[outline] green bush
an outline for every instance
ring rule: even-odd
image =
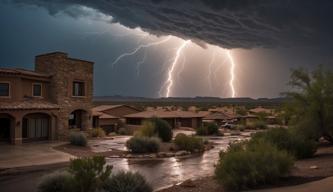
[[[93,137],[105,137],[106,133],[105,132],[102,128],[92,128],[90,131],[90,136]]]
[[[170,126],[165,120],[157,118],[153,118],[149,120],[144,122],[143,127],[139,130],[137,134],[138,136],[151,137],[159,137],[163,142],[167,142],[171,141],[173,135],[171,126]]]
[[[149,120],[143,122],[143,126],[138,130],[137,135],[139,136],[148,137],[152,137],[156,136],[155,126],[153,122]]]
[[[206,135],[219,135],[219,128],[216,123],[208,123],[207,125],[201,126],[196,129],[196,134],[199,135],[205,136]]]
[[[132,130],[130,128],[126,127],[122,127],[117,130],[117,134],[122,135],[132,135]]]
[[[184,150],[193,152],[193,151],[197,150],[202,151],[204,148],[204,143],[203,139],[193,136],[188,136],[182,133],[178,134],[177,135],[175,138],[175,141],[174,141],[176,145],[179,149],[180,150]]]
[[[87,142],[88,142],[86,137],[83,133],[77,132],[72,132],[70,135],[70,142],[72,145],[81,146],[87,146]]]
[[[217,135],[219,131],[219,128],[217,124],[215,123],[209,123],[207,126],[207,131],[208,135]]]
[[[198,126],[200,127],[196,128],[196,135],[198,135],[203,136],[208,135],[207,130],[205,126]]]
[[[215,170],[215,177],[226,189],[233,190],[239,190],[254,187],[263,184],[272,184],[278,181],[282,177],[288,174],[293,165],[293,157],[285,151],[278,150],[277,148],[268,142],[261,141],[257,143],[244,143],[232,145],[226,152],[220,154],[220,158]]]
[[[263,120],[258,120],[254,122],[254,125],[255,129],[267,129],[267,125],[266,122],[262,121]]]
[[[240,131],[244,131],[246,127],[244,126],[246,125],[240,124],[236,126],[236,129]]]
[[[38,186],[38,192],[71,192],[75,191],[75,189],[73,185],[74,181],[73,177],[67,172],[57,172],[44,176],[41,180],[41,181]]]
[[[150,137],[134,136],[126,142],[126,147],[133,153],[154,153],[159,151],[160,144],[160,140],[159,139],[154,137]]]
[[[310,139],[305,138],[302,134],[298,134],[297,132],[293,132],[289,130],[282,128],[275,128],[264,132],[256,133],[251,140],[251,142],[258,142],[261,140],[263,140],[271,143],[280,149],[288,151],[290,154],[294,155],[297,159],[301,159],[311,157],[315,153],[317,149],[317,145],[315,141]]]
[[[99,189],[101,189],[105,182],[109,177],[111,173],[112,169],[112,166],[106,165],[108,166],[105,166],[106,162],[104,157],[100,156],[94,156],[96,157],[89,158],[85,157],[71,160],[69,169],[69,173],[73,176],[75,183],[72,184],[76,186],[76,187],[78,191],[83,192],[93,192]]]
[[[143,176],[138,173],[126,172],[119,172],[107,180],[103,187],[104,191],[109,192],[152,192],[152,187],[148,184]]]
[[[157,118],[153,118],[152,121],[154,123],[155,127],[155,131],[160,139],[164,142],[170,142],[172,138],[173,134],[172,129],[168,122],[162,119]]]

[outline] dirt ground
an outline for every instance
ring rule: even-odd
[[[271,188],[276,187],[289,186],[301,184],[319,180],[328,177],[333,176],[333,145],[325,145],[320,147],[314,157],[312,158],[301,160],[295,162],[295,167],[292,169],[290,177],[282,179],[280,182],[273,186],[264,186],[260,188]],[[223,188],[215,181],[213,177],[208,177],[197,180],[192,181],[190,180],[178,185],[173,186],[169,188],[158,191],[160,192],[220,192],[224,192]],[[332,187],[333,189],[333,182]]]

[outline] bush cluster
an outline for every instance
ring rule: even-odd
[[[105,131],[101,128],[91,128],[89,133],[91,137],[98,137],[102,138],[100,137],[105,137],[106,135]]]
[[[108,179],[103,188],[105,192],[152,192],[152,187],[148,184],[143,176],[138,173],[126,172],[120,172]]]
[[[151,137],[158,137],[164,142],[170,142],[172,138],[173,134],[171,126],[165,120],[157,118],[152,118],[152,119],[145,122],[144,123],[142,128],[138,131],[138,135],[140,136]]]
[[[148,137],[138,136],[134,136],[126,142],[126,147],[133,153],[154,153],[159,151],[160,144],[160,140],[158,138],[154,137]]]
[[[317,149],[317,144],[314,140],[308,139],[300,134],[291,131],[283,128],[275,128],[264,132],[256,133],[251,140],[251,142],[259,142],[262,140],[269,142],[277,147],[278,149],[285,150],[294,156],[295,158],[300,159],[311,157],[313,156]]]
[[[38,192],[70,192],[75,191],[75,189],[73,183],[75,182],[73,177],[67,172],[54,172],[54,173],[47,175],[42,178],[40,183],[38,186]]]
[[[87,140],[86,136],[83,133],[79,132],[74,132],[70,133],[69,139],[71,144],[73,145],[80,146],[87,146],[88,141]]]
[[[218,135],[219,133],[219,128],[217,124],[215,123],[208,123],[207,125],[198,127],[196,130],[196,134],[199,135],[203,135],[201,136],[208,135]]]
[[[122,135],[132,135],[133,133],[132,129],[131,129],[127,127],[122,127],[117,130],[117,134]]]
[[[264,130],[262,129],[267,129],[268,127],[265,121],[259,120],[257,120],[253,122],[248,124],[247,126],[246,124],[246,128],[251,129],[260,129]]]
[[[188,136],[182,133],[180,133],[175,137],[175,141],[174,142],[179,149],[182,150],[190,151],[192,152],[196,150],[202,151],[204,148],[204,143],[203,139],[193,136]]]
[[[151,186],[146,182],[145,178],[138,173],[125,172],[121,172],[111,176],[112,166],[107,165],[104,157],[97,156],[90,158],[82,158],[71,160],[69,170],[62,172],[56,172],[46,176],[42,179],[38,186],[38,191],[41,192],[109,192],[151,192],[152,190]]]
[[[215,170],[215,177],[226,189],[233,190],[239,190],[254,187],[263,184],[272,184],[288,174],[293,165],[293,157],[285,151],[280,150],[269,142],[261,141],[257,143],[243,143],[231,145],[227,151],[220,153],[220,158]]]

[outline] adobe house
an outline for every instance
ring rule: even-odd
[[[125,123],[125,121],[124,116],[127,115],[140,112],[143,111],[128,105],[99,105],[101,106],[97,106],[92,109],[93,113],[93,127],[95,128],[99,127],[103,128],[106,132],[111,132],[118,128],[119,123],[121,122]]]
[[[202,121],[203,115],[202,115],[198,113],[187,111],[162,111],[158,110],[156,111],[145,111],[133,114],[127,115],[125,115],[126,123],[126,124],[132,126],[130,125],[138,126],[142,125],[145,120],[150,119],[155,117],[160,118],[165,120],[169,123],[172,128],[185,127],[197,128],[202,125]]]
[[[66,138],[70,129],[76,129],[85,130],[92,127],[92,114],[91,114],[93,90],[93,62],[68,57],[67,53],[59,52],[55,52],[46,54],[35,56],[35,70],[31,71],[22,69],[12,69],[0,68],[0,140],[9,142],[13,144],[19,144],[24,142],[47,139],[52,140]]]

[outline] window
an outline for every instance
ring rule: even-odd
[[[0,83],[0,97],[9,97],[10,95],[10,87],[9,83]]]
[[[73,96],[85,96],[85,88],[84,84],[85,86],[84,82],[80,82],[76,81],[74,82],[73,83]]]
[[[36,97],[41,97],[42,95],[42,85],[38,83],[34,84],[33,85],[33,96]]]

